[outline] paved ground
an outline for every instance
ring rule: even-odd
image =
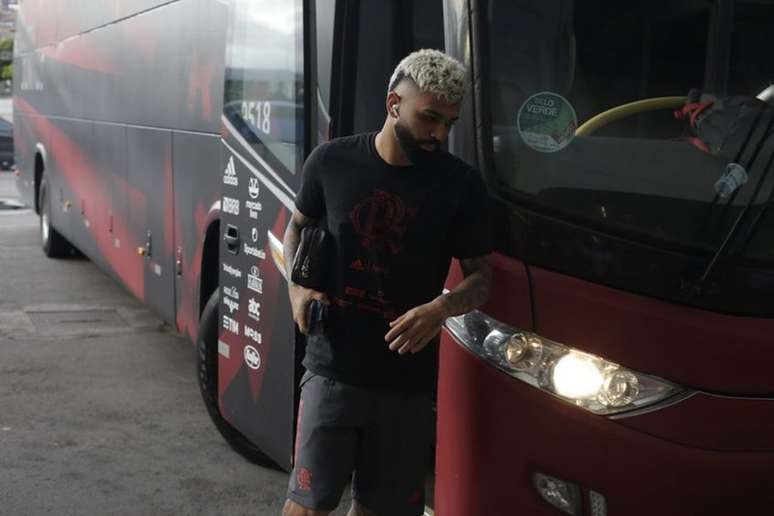
[[[195,380],[193,346],[167,328],[117,284],[86,259],[49,260],[39,250],[37,217],[29,210],[0,210],[0,515],[276,515],[280,513],[288,474],[251,465],[232,452],[215,430],[200,399]],[[15,196],[11,173],[0,172],[0,199]]]

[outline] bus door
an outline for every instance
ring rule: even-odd
[[[401,58],[417,48],[443,48],[443,13],[441,0],[414,2],[363,2],[351,0],[282,1],[278,0],[234,0],[229,25],[222,126],[223,144],[223,194],[221,207],[219,373],[220,410],[227,421],[281,466],[290,469],[298,377],[304,342],[295,332],[287,295],[281,242],[300,186],[303,161],[316,143],[338,136],[379,129],[384,119],[384,98],[390,73]]]
[[[127,190],[124,194],[129,197],[128,210],[129,231],[133,241],[137,243],[136,260],[143,260],[144,281],[142,285],[136,285],[136,295],[159,313],[168,322],[175,322],[175,299],[174,292],[175,270],[173,215],[174,205],[172,170],[172,132],[167,130],[129,127],[127,131],[128,153]]]
[[[293,208],[305,151],[303,27],[302,0],[235,0],[232,4],[228,34],[222,133],[223,142],[220,263],[220,308],[218,384],[220,410],[226,420],[280,466],[289,469],[291,462],[295,390],[296,340],[284,274],[281,242]]]

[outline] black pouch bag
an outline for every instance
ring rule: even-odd
[[[294,258],[291,276],[292,281],[301,286],[321,292],[328,291],[331,260],[330,236],[325,229],[309,226],[302,229],[299,244]]]

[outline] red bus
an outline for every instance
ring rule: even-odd
[[[79,249],[196,344],[201,392],[217,428],[234,448],[252,461],[290,469],[304,339],[294,328],[287,299],[281,241],[300,183],[301,163],[315,145],[334,137],[380,128],[387,80],[398,60],[417,48],[440,48],[463,61],[470,69],[470,90],[447,150],[478,166],[491,194],[496,238],[493,294],[482,309],[448,320],[440,346],[434,510],[442,516],[499,515],[764,515],[774,506],[774,282],[772,141],[774,61],[768,51],[774,4],[767,0],[636,2],[549,0],[420,0],[416,1],[304,0],[25,0],[20,6],[15,50],[14,127],[19,189],[40,214],[43,249],[52,258]],[[459,267],[452,265],[447,287],[460,280]]]

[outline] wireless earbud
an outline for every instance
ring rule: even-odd
[[[396,117],[398,116],[397,105],[392,105],[391,109],[391,113]]]

